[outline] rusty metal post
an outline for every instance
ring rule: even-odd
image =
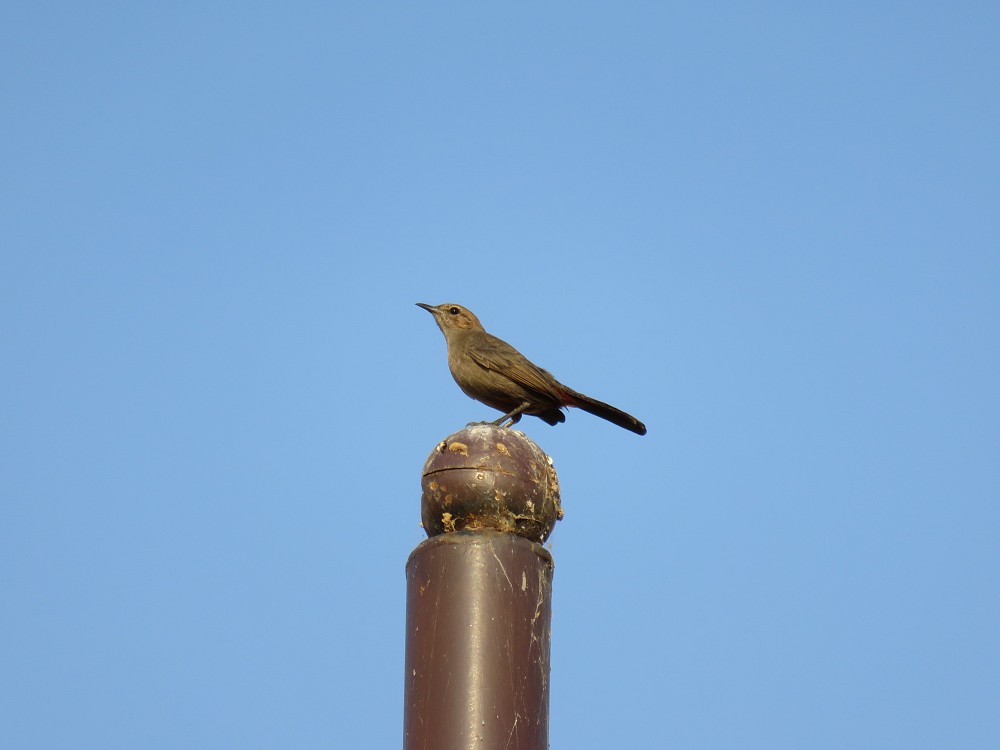
[[[417,547],[408,559],[404,715],[404,750],[544,750],[548,749],[549,655],[553,561],[542,545],[561,515],[557,477],[547,456],[520,432],[486,424],[471,426],[441,441],[426,462],[422,480],[422,520],[430,538]]]

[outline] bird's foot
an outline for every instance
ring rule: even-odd
[[[502,417],[501,419],[490,421],[483,421],[471,422],[466,425],[467,427],[482,426],[486,425],[491,426],[506,427],[510,427],[517,421],[516,419],[510,420],[506,417]],[[503,423],[508,422],[507,425]]]
[[[493,421],[474,422],[467,425],[467,427],[478,425],[489,425],[501,427],[511,427],[519,421],[524,411],[530,406],[530,402],[525,402],[510,412]]]
[[[514,409],[493,422],[491,424],[501,427],[511,427],[519,421],[522,415],[522,412],[530,406],[530,402],[524,402]]]

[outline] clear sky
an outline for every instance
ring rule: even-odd
[[[495,332],[572,387],[636,414],[650,430],[641,438],[575,409],[558,428],[528,417],[520,425],[555,459],[567,514],[550,540],[555,563],[550,736],[554,748],[923,749],[1000,748],[1000,11],[994,3],[535,3],[531,4],[43,2],[9,3],[0,14],[0,229],[0,583],[0,747],[42,749],[391,748],[401,745],[405,560],[419,541],[419,470],[436,442],[468,422],[499,416],[460,393],[447,372],[443,337],[417,302],[466,304]]]

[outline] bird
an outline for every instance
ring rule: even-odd
[[[508,343],[487,332],[477,317],[468,309],[456,303],[446,303],[434,306],[426,303],[415,303],[432,314],[446,340],[449,367],[454,379],[463,392],[471,398],[503,412],[503,416],[491,423],[502,427],[515,425],[524,414],[535,416],[552,426],[565,421],[564,407],[577,407],[638,435],[646,435],[646,426],[634,417],[610,405],[580,393],[559,382],[549,372],[534,364]]]

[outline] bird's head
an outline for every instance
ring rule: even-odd
[[[457,304],[447,303],[435,306],[424,303],[415,303],[420,307],[431,313],[442,331],[447,335],[449,331],[470,330],[483,330],[483,327],[477,317],[469,310]]]

